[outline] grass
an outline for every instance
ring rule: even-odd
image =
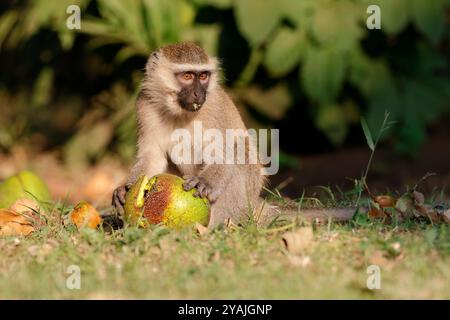
[[[61,217],[69,212],[64,203],[61,208],[48,216],[47,225],[27,238],[0,238],[0,299],[133,299],[137,298],[152,299],[450,299],[450,226],[445,224],[433,224],[426,221],[408,220],[388,224],[370,220],[363,214],[357,214],[352,221],[342,224],[311,225],[297,220],[286,222],[276,220],[266,228],[259,228],[251,222],[239,227],[225,227],[200,234],[194,230],[172,231],[158,225],[146,230],[129,227],[111,232],[87,229],[78,231],[73,227],[63,227]],[[336,195],[330,187],[320,187],[321,197],[301,197],[298,201],[299,208],[306,206],[359,206],[370,201],[361,196],[367,184],[367,177],[376,148],[386,130],[392,124],[387,113],[375,141],[364,119],[361,124],[371,153],[367,167],[360,180],[356,180],[354,190]],[[292,250],[283,239],[286,232],[294,234],[301,228],[311,228],[313,237],[299,239],[305,244],[300,250]],[[380,267],[381,289],[372,290],[367,288],[368,268],[371,264]],[[81,270],[81,288],[74,290],[67,289],[66,281],[72,276],[66,272],[74,264]],[[276,188],[274,192],[267,189],[268,198],[281,204],[287,203]],[[428,200],[433,204],[435,195]],[[439,197],[444,200],[445,196],[442,192]]]
[[[312,226],[315,235],[304,251],[296,255],[289,252],[282,241],[283,228],[259,229],[252,224],[236,229],[225,228],[201,235],[193,230],[171,231],[159,226],[149,230],[126,228],[109,234],[101,230],[78,230],[62,226],[56,217],[46,227],[26,238],[0,238],[0,299],[62,299],[94,299],[98,298],[125,299],[137,298],[154,299],[345,299],[404,299],[409,298],[450,299],[450,231],[448,225],[433,225],[423,222],[406,222],[392,226],[376,222],[337,224],[332,223],[324,226]],[[381,267],[381,290],[367,290],[367,267],[373,263]],[[67,269],[70,265],[78,265],[81,271],[81,289],[72,291],[66,287]],[[293,223],[289,230],[296,230],[303,225]]]

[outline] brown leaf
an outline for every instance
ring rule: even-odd
[[[311,227],[304,227],[298,229],[294,231],[287,232],[282,236],[282,240],[287,249],[289,253],[294,254],[299,254],[305,251],[309,247],[313,240],[313,231]]]
[[[427,217],[433,221],[434,222],[439,222],[440,220],[439,214],[435,211],[433,207],[428,205],[416,203],[414,207],[418,213],[422,216]]]
[[[5,236],[18,236],[22,235],[25,236],[31,233],[35,230],[32,224],[28,219],[21,215],[12,211],[7,210],[3,209],[0,209],[0,236],[4,237]]]
[[[197,230],[198,234],[202,236],[208,233],[209,231],[209,229],[201,224],[197,222],[195,224],[196,232]]]
[[[414,215],[414,205],[413,201],[409,195],[405,195],[403,196],[397,200],[395,207],[403,216],[404,217],[410,217]]]
[[[423,204],[425,201],[425,196],[421,193],[417,191],[414,191],[413,193],[413,197],[416,204]]]
[[[25,199],[19,199],[14,202],[9,208],[9,210],[13,211],[20,214],[25,214],[39,212],[40,208],[37,202],[33,200],[24,198]]]
[[[414,206],[415,212],[424,217],[428,218],[434,222],[438,222],[441,220],[440,216],[433,206],[424,204],[425,200],[425,196],[421,193],[417,191],[412,192],[412,197],[414,200]]]
[[[445,211],[442,215],[444,221],[448,224],[450,224],[450,209],[449,209]]]

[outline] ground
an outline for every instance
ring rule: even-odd
[[[100,230],[65,228],[54,218],[50,225],[26,238],[0,238],[0,299],[61,299],[83,298],[94,299],[129,299],[133,298],[158,299],[322,299],[450,299],[450,228],[446,225],[433,225],[426,222],[406,222],[394,226],[376,222],[336,224],[332,223],[321,226],[310,225],[304,222],[284,223],[266,228],[257,228],[252,224],[239,228],[228,228],[202,233],[195,230],[171,231],[160,226],[148,230],[128,228],[109,233]],[[368,265],[380,266],[380,289],[367,289]],[[66,285],[71,283],[71,265],[79,266],[81,273],[80,289],[69,290]],[[295,249],[285,241],[287,232],[293,235],[299,234],[303,242]],[[304,236],[312,232],[312,237]]]
[[[157,226],[149,230],[126,228],[110,233],[103,230],[80,230],[63,227],[60,220],[79,200],[88,200],[100,209],[109,205],[112,191],[126,177],[127,168],[113,159],[105,159],[95,166],[86,168],[67,168],[53,153],[29,154],[24,148],[16,147],[10,155],[0,155],[0,178],[4,178],[22,169],[31,168],[40,174],[48,184],[55,200],[59,200],[59,208],[49,215],[49,225],[27,237],[0,238],[0,299],[31,298],[39,299],[48,298],[130,299],[135,298],[164,299],[372,299],[450,299],[450,226],[443,224],[434,224],[427,221],[405,221],[401,223],[385,224],[381,221],[358,220],[341,224],[334,223],[318,226],[303,222],[280,222],[266,228],[256,228],[252,223],[239,228],[226,228],[201,234],[196,230],[172,231]],[[355,178],[359,178],[369,156],[367,149],[352,149],[338,153],[300,157],[300,168],[296,170],[285,169],[272,179],[271,187],[281,189],[281,193],[295,199],[305,190],[308,195],[318,196],[325,204],[327,193],[317,185],[341,186],[346,177],[351,177],[344,190],[352,189]],[[401,194],[427,172],[432,171],[438,173],[421,184],[428,198],[448,203],[449,197],[445,189],[450,177],[448,170],[447,140],[439,140],[437,147],[425,146],[425,151],[416,162],[391,162],[389,153],[382,150],[377,155],[368,181],[376,194],[384,194],[389,188],[392,194]],[[372,265],[380,266],[380,289],[371,290],[367,287],[368,269]],[[81,273],[81,289],[70,290],[66,283],[71,279],[72,265],[79,266]],[[300,248],[286,246],[286,233],[300,237]],[[390,164],[388,172],[376,162]]]

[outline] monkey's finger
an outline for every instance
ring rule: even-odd
[[[198,193],[199,193],[201,197],[207,197],[207,192],[208,194],[207,190],[208,191],[206,186],[203,184],[201,183],[197,185]]]
[[[193,177],[188,180],[187,180],[183,183],[183,187],[185,191],[188,191],[192,189],[198,185],[199,181],[197,178]]]
[[[118,197],[113,197],[113,206],[115,207],[116,211],[119,215],[123,215],[124,211],[123,208],[123,204],[119,201]]]
[[[111,198],[111,203],[114,207],[115,205],[115,200],[117,196],[117,190],[116,188],[113,192],[112,199]]]
[[[118,190],[117,196],[118,200],[122,206],[123,205],[124,205],[126,201],[126,197],[127,191],[125,187],[124,188],[120,188],[120,190]]]

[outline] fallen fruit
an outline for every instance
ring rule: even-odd
[[[18,236],[22,235],[25,236],[31,233],[35,230],[31,222],[26,218],[20,214],[9,210],[0,209],[0,236]]]
[[[6,208],[10,206],[19,199],[27,199],[36,200],[43,202],[49,202],[51,199],[50,193],[46,184],[41,178],[31,171],[21,171],[21,172],[4,180],[0,185],[0,208]]]
[[[179,229],[193,225],[196,223],[206,226],[209,221],[210,207],[207,199],[192,196],[196,192],[195,188],[189,191],[184,191],[183,186],[184,180],[177,176],[169,174],[159,174],[149,179],[142,175],[127,193],[124,209],[124,220],[132,225],[145,227],[149,224],[156,224],[161,223],[170,228]]]
[[[97,209],[87,202],[84,201],[77,204],[71,212],[70,215],[70,221],[77,226],[78,229],[85,227],[95,229],[99,226],[102,221],[102,219]]]

